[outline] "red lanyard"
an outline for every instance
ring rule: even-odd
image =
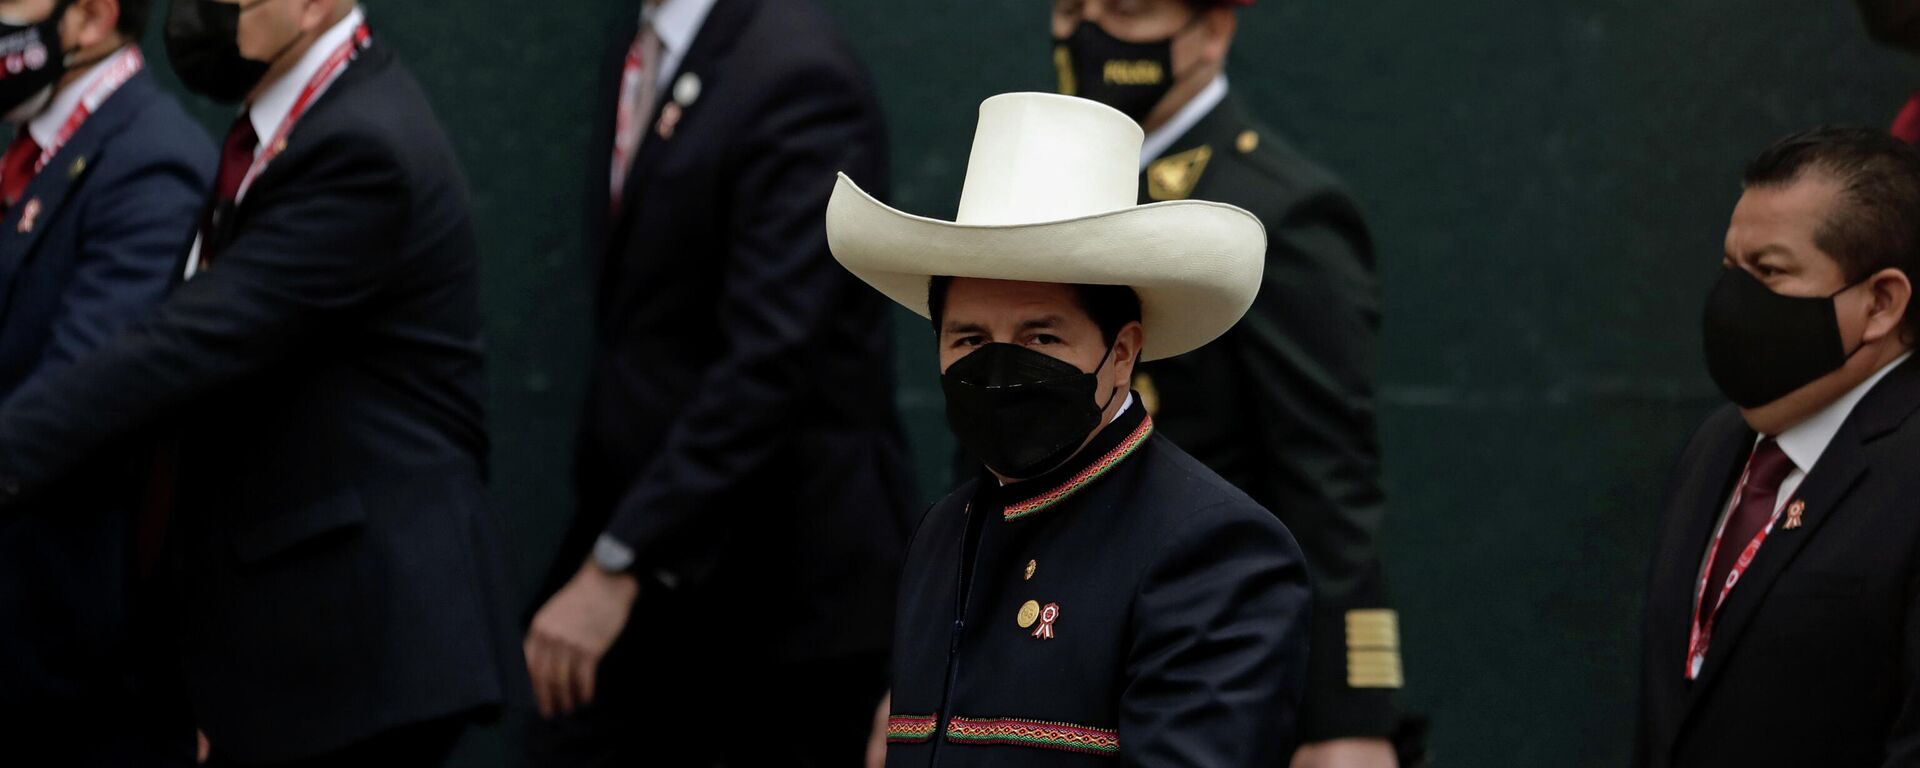
[[[1712,570],[1726,526],[1739,506],[1752,466],[1752,453],[1722,520],[1716,528],[1708,549],[1708,557],[1698,581],[1695,605],[1691,624],[1686,679],[1696,679],[1703,665],[1718,614],[1732,588],[1740,580],[1778,520],[1780,512],[1778,503],[1771,518],[1748,543],[1732,566],[1725,580],[1718,591],[1716,602],[1708,609],[1704,603],[1708,587],[1707,580]]]
[[[646,37],[644,30],[631,44],[624,62],[618,103],[611,172],[611,198],[616,213],[624,190],[625,180],[630,171],[640,132],[634,124],[646,118],[636,113],[642,86],[641,78],[649,76],[644,44]]]
[[[92,111],[144,68],[144,59],[137,47],[128,46],[105,62],[100,75],[81,96],[73,111],[47,146],[43,147],[34,167],[36,174],[47,165],[89,118]]]
[[[286,147],[286,141],[297,123],[318,97],[339,78],[353,58],[371,43],[371,31],[365,23],[361,23],[355,30],[351,39],[332,53],[299,94],[271,141],[264,144],[243,179],[236,195],[243,197],[253,181]]]

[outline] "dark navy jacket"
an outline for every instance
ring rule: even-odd
[[[502,532],[485,499],[484,382],[478,249],[464,176],[423,91],[376,34],[375,40],[314,104],[238,205],[206,239],[220,256],[208,269],[175,289],[150,319],[71,365],[37,378],[0,409],[0,497],[22,504],[129,430],[170,421],[179,434],[167,570],[180,591],[175,618],[197,721],[217,748],[245,763],[287,761],[334,751],[394,727],[496,706],[525,685],[524,663],[504,584]]]
[[[0,400],[10,396],[28,379],[78,360],[151,311],[165,293],[173,264],[190,237],[211,183],[216,151],[202,130],[142,71],[105,100],[24,190],[21,201],[0,217]],[[101,719],[144,720],[129,704],[135,698],[128,627],[130,567],[129,513],[140,493],[142,452],[132,445],[96,460],[40,503],[74,512],[57,518],[40,516],[0,528],[0,711],[11,712],[0,732],[31,735],[17,744],[49,739],[78,748],[109,741],[126,729]],[[92,737],[74,742],[50,735],[48,729],[85,725]]]
[[[1306,673],[1311,592],[1305,563],[1294,539],[1273,515],[1152,430],[1144,409],[1134,404],[1066,465],[1037,479],[999,487],[991,478],[966,484],[929,512],[912,542],[899,596],[888,754],[889,768],[940,766],[1060,766],[1083,765],[1252,767],[1283,766],[1293,746]]]

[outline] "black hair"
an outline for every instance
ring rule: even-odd
[[[1074,284],[1072,288],[1077,303],[1101,331],[1103,343],[1111,347],[1120,331],[1130,323],[1141,321],[1141,303],[1135,291],[1129,286]],[[940,333],[949,287],[953,278],[948,276],[933,276],[929,281],[927,304],[933,329],[936,335]]]
[[[1880,129],[1851,126],[1821,126],[1793,134],[1771,144],[1748,164],[1742,180],[1745,188],[1786,186],[1814,169],[1842,185],[1841,199],[1815,233],[1815,244],[1838,262],[1848,283],[1855,283],[1876,272],[1892,267],[1901,271],[1917,284],[1903,321],[1908,332],[1920,335],[1920,313],[1916,313],[1915,299],[1920,297],[1920,152]]]

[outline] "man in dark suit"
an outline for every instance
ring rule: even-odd
[[[606,93],[617,107],[592,163],[600,243],[595,353],[578,447],[579,511],[554,566],[553,593],[532,619],[525,650],[546,721],[535,726],[540,761],[557,765],[844,765],[859,761],[882,692],[895,581],[912,497],[895,409],[889,316],[885,303],[833,264],[820,221],[837,170],[886,177],[885,133],[867,76],[825,13],[810,0],[667,0],[635,8],[639,27],[623,31]],[[743,695],[779,711],[741,739],[733,709]]]
[[[1920,3],[1915,0],[1854,0],[1855,5],[1871,38],[1882,45],[1912,53],[1920,52]],[[1920,90],[1916,90],[1896,115],[1890,130],[1895,136],[1910,144],[1920,143]]]
[[[1871,767],[1920,764],[1920,618],[1913,579],[1920,566],[1920,477],[1913,470],[1920,448],[1920,370],[1908,359],[1920,332],[1920,316],[1912,305],[1920,251],[1920,154],[1879,130],[1827,128],[1795,134],[1769,147],[1751,163],[1725,239],[1724,270],[1708,299],[1703,326],[1708,371],[1732,403],[1707,419],[1682,454],[1670,490],[1646,598],[1636,764],[1650,768],[1733,766]]]
[[[1279,517],[1299,539],[1315,578],[1313,649],[1301,729],[1305,743],[1292,763],[1299,768],[1385,768],[1419,758],[1419,734],[1404,729],[1393,698],[1402,681],[1397,622],[1376,541],[1384,517],[1373,388],[1380,311],[1372,243],[1355,201],[1335,178],[1250,117],[1230,89],[1224,66],[1245,0],[1056,0],[1052,26],[1061,90],[1110,104],[1134,117],[1147,133],[1142,154],[1139,201],[1202,200],[1229,203],[1260,216],[1269,236],[1262,290],[1247,317],[1222,338],[1195,353],[1142,366],[1134,384],[1163,432]]]
[[[147,0],[0,0],[0,18],[38,20],[56,35],[42,40],[36,24],[7,30],[0,49],[48,48],[40,69],[18,72],[0,93],[0,108],[17,128],[0,172],[0,401],[40,374],[75,363],[158,304],[210,186],[216,156],[209,140],[147,72],[138,44],[148,17]],[[0,528],[0,712],[0,731],[15,758],[45,764],[111,767],[182,763],[190,756],[190,724],[166,711],[179,707],[144,665],[132,618],[142,583],[131,523],[144,481],[136,450],[109,451],[37,503],[51,513]],[[171,741],[156,726],[175,725]]]
[[[485,451],[477,249],[460,166],[411,74],[369,32],[353,0],[291,0],[253,4],[176,0],[167,23],[169,53],[186,84],[211,97],[247,102],[227,141],[207,222],[181,270],[186,279],[148,320],[68,365],[32,378],[0,410],[0,497],[27,501],[117,438],[163,422],[178,433],[165,478],[144,514],[169,514],[172,607],[195,720],[212,744],[214,765],[439,765],[468,724],[497,708],[524,680],[502,577],[501,532],[483,497]]]

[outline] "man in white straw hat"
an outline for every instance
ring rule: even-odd
[[[1135,205],[1142,130],[1121,111],[1077,97],[1026,93],[997,96],[983,103],[956,222],[912,216],[884,206],[842,175],[828,207],[827,234],[835,257],[856,276],[934,322],[950,425],[982,472],[929,511],[915,536],[900,587],[887,737],[888,766],[1061,765],[1103,756],[1130,765],[1282,766],[1291,749],[1306,665],[1310,591],[1305,563],[1292,536],[1274,516],[1162,437],[1128,387],[1136,363],[1191,352],[1229,329],[1251,305],[1264,268],[1265,232],[1256,217],[1232,206],[1195,200]]]

